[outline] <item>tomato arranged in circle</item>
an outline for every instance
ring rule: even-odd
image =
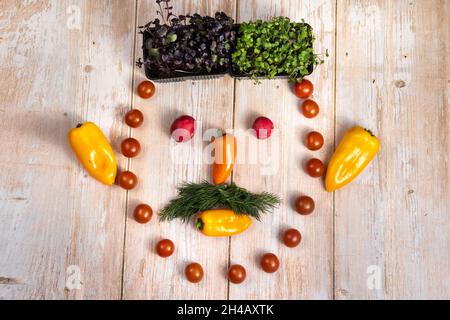
[[[136,128],[140,127],[143,123],[144,119],[144,116],[142,112],[136,109],[134,109],[129,111],[128,111],[125,116],[125,120],[126,124],[132,128]]]
[[[319,132],[313,131],[306,136],[305,144],[308,149],[314,151],[320,150],[322,147],[324,143],[324,139],[322,135]]]
[[[296,229],[292,229],[294,228],[290,229],[289,229],[284,232],[283,239],[284,244],[288,247],[291,248],[297,247],[300,243],[302,238],[300,232]]]
[[[143,224],[148,223],[151,219],[153,214],[153,210],[152,209],[149,205],[145,204],[140,204],[135,208],[133,213],[135,220],[139,223]]]
[[[307,118],[314,118],[318,115],[320,111],[320,107],[319,106],[315,101],[309,99],[307,100],[306,100],[302,103],[301,108],[303,115]]]
[[[185,274],[188,281],[192,283],[197,283],[201,281],[203,277],[204,273],[202,266],[198,263],[190,263],[185,269]]]
[[[243,282],[245,280],[246,276],[246,272],[245,268],[241,265],[237,265],[239,264],[235,265],[232,265],[229,269],[228,274],[228,278],[231,282],[235,284],[239,284]]]
[[[312,213],[314,211],[315,207],[315,203],[313,199],[311,197],[307,196],[300,196],[296,201],[295,206],[296,212],[302,215],[308,215]]]
[[[143,99],[148,99],[152,97],[154,95],[155,91],[155,86],[152,82],[148,81],[144,81],[140,83],[137,90],[139,96]]]
[[[140,152],[141,148],[139,141],[133,138],[127,138],[122,142],[121,147],[121,151],[124,156],[130,158],[136,157]]]
[[[264,271],[268,273],[272,273],[276,272],[279,268],[280,264],[278,257],[275,254],[271,253],[266,253],[268,254],[264,254],[261,259],[261,266]]]
[[[312,96],[312,95],[314,91],[314,86],[311,81],[307,80],[308,79],[303,79],[303,80],[294,84],[294,91],[296,96],[301,99],[306,99]]]
[[[309,160],[306,165],[306,170],[308,174],[312,177],[317,178],[321,177],[324,173],[325,171],[325,167],[322,161],[318,159],[314,158],[310,160]]]
[[[133,172],[129,171],[124,171],[119,174],[117,179],[118,183],[123,189],[130,190],[135,188],[138,182],[138,178],[137,177]]]
[[[156,251],[159,256],[164,258],[168,257],[172,255],[175,249],[174,243],[170,240],[168,239],[164,239],[160,241],[159,241],[156,246]]]

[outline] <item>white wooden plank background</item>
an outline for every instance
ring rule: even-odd
[[[299,299],[312,298],[329,299],[450,298],[449,209],[450,205],[449,132],[449,23],[450,3],[445,0],[377,0],[257,0],[192,0],[174,3],[174,12],[211,13],[221,9],[239,21],[285,15],[297,20],[303,18],[315,28],[317,51],[329,50],[330,56],[311,78],[317,87],[314,97],[321,106],[321,115],[312,121],[303,118],[286,81],[264,81],[260,86],[226,77],[222,79],[157,85],[157,95],[146,102],[135,96],[135,85],[145,77],[133,64],[141,54],[136,27],[154,18],[155,6],[153,0],[66,1],[62,0],[34,1],[3,0],[0,7],[0,299],[158,299],[192,298],[207,299]],[[284,200],[280,209],[242,235],[228,239],[206,239],[188,225],[152,222],[144,226],[136,224],[130,215],[138,202],[148,202],[156,212],[175,192],[176,185],[184,180],[199,181],[209,177],[209,166],[201,162],[204,145],[200,133],[192,143],[181,146],[170,144],[168,129],[174,117],[188,113],[202,122],[203,128],[247,129],[258,114],[271,117],[279,131],[271,140],[252,144],[279,156],[277,173],[262,176],[260,164],[239,164],[233,175],[234,181],[255,191],[268,190],[280,193]],[[134,170],[141,177],[138,189],[126,192],[117,187],[106,188],[87,176],[70,151],[65,137],[69,128],[86,119],[99,123],[117,150],[121,140],[131,134],[142,142],[142,154],[131,162],[119,155],[119,167]],[[382,149],[376,160],[356,182],[333,195],[324,192],[320,181],[308,177],[301,166],[310,155],[328,160],[334,145],[348,127],[356,123],[372,128],[382,139]],[[296,215],[291,204],[298,194],[309,194],[316,200],[317,212],[307,217]],[[258,256],[268,250],[280,255],[281,270],[273,275],[264,274],[257,265]],[[206,268],[205,280],[196,286],[188,283],[181,274],[187,262],[198,261]],[[286,249],[279,241],[279,232],[288,226],[300,229],[304,242],[297,249]],[[224,274],[229,263],[241,263],[247,267],[248,279],[242,286],[228,284]],[[312,129],[322,132],[327,143],[323,151],[311,153],[303,145],[304,134]],[[122,115],[132,107],[145,112],[145,126],[131,131],[123,124]],[[177,253],[164,261],[153,253],[156,241],[166,236],[174,241]],[[79,266],[82,280],[79,290],[67,290],[66,283],[71,277],[69,266]],[[366,281],[378,272],[381,276],[380,288],[369,288]],[[187,157],[185,163],[174,163],[171,152]]]
[[[448,62],[449,24],[449,1],[341,1],[338,6],[338,39],[336,124],[337,138],[341,137],[346,128],[356,123],[372,128],[383,139],[380,155],[364,175],[343,192],[337,192],[335,205],[336,279],[336,298],[398,299],[405,298],[448,298],[450,293],[450,252],[449,248],[450,214],[449,127],[449,89],[450,71]],[[381,290],[366,290],[367,267],[372,273],[378,267],[382,277]]]
[[[81,1],[75,2],[53,1],[6,1],[0,3],[1,118],[0,189],[0,298],[120,298],[121,290],[124,218],[126,193],[118,188],[107,188],[89,178],[73,156],[67,142],[67,131],[79,122],[88,119],[97,123],[116,146],[119,139],[128,134],[120,115],[130,103],[134,21],[133,1],[111,1],[107,2]],[[70,265],[79,266],[83,284],[80,290],[66,291],[66,270]],[[120,164],[125,165],[124,158],[119,158]]]

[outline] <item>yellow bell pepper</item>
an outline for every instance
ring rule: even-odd
[[[196,226],[204,235],[212,237],[222,237],[234,235],[241,233],[248,229],[252,223],[252,219],[248,215],[242,214],[237,214],[231,210],[225,209],[215,209],[202,212],[197,217],[196,222]]]
[[[84,124],[80,124],[68,132],[68,139],[71,146],[78,159],[90,175],[99,181],[107,185],[113,185],[117,174],[117,168],[116,159],[112,148],[107,139],[100,129],[93,122],[87,122]]]
[[[325,183],[325,187],[327,191],[332,192],[345,186],[358,176],[373,159],[379,151],[380,145],[379,141],[370,131],[358,126],[356,126],[349,130],[344,136],[339,144],[328,165],[327,173]]]

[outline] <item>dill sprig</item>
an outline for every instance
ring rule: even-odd
[[[178,189],[178,196],[169,202],[158,214],[161,221],[171,220],[179,218],[184,222],[200,212],[212,209],[222,208],[223,209],[230,209],[238,214],[246,214],[258,220],[261,218],[261,214],[267,213],[276,207],[280,202],[280,198],[276,195],[267,192],[263,192],[259,194],[252,193],[243,188],[238,187],[235,183],[214,185],[205,181],[201,183],[184,183]]]

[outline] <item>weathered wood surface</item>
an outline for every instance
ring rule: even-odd
[[[331,55],[326,64],[319,67],[311,78],[315,85],[314,99],[321,105],[320,115],[314,119],[306,119],[301,113],[299,107],[302,101],[295,96],[286,80],[263,81],[261,85],[254,85],[253,81],[236,81],[235,125],[237,129],[246,130],[251,127],[255,118],[259,116],[268,116],[274,123],[277,132],[268,140],[259,141],[251,134],[238,148],[242,161],[234,172],[234,181],[250,190],[260,192],[266,190],[280,194],[283,199],[282,206],[271,215],[264,216],[262,223],[255,222],[251,230],[240,236],[231,238],[231,262],[243,264],[248,267],[248,281],[242,285],[230,285],[230,299],[328,299],[333,297],[333,195],[325,193],[321,179],[310,178],[304,171],[305,162],[314,157],[324,160],[332,152],[334,136],[334,52],[335,3],[328,1],[304,1],[300,3],[273,0],[263,4],[259,1],[241,1],[238,11],[240,22],[256,19],[267,19],[273,16],[283,15],[298,21],[303,18],[311,23],[317,36],[317,52],[325,52],[326,48],[330,49]],[[309,216],[301,216],[294,211],[293,203],[298,195],[308,195],[314,198],[317,204],[315,212]],[[266,252],[274,252],[281,261],[280,271],[270,276],[259,267],[259,258]],[[304,145],[305,135],[312,130],[319,130],[326,140],[326,147],[318,152],[311,152]],[[301,245],[294,249],[287,248],[280,240],[281,233],[288,228],[297,228],[303,236]],[[251,161],[251,155],[257,154],[256,161]]]
[[[120,298],[121,291],[124,220],[126,193],[118,188],[106,188],[87,175],[70,150],[66,139],[68,130],[79,122],[88,120],[96,122],[115,145],[128,133],[120,115],[131,102],[131,78],[133,62],[134,1],[81,1],[75,2],[55,1],[15,1],[7,0],[0,3],[0,57],[1,123],[0,182],[0,298],[58,299],[63,298]],[[67,279],[69,288],[77,287],[77,268],[79,268],[81,289],[69,291],[66,287]],[[125,165],[124,158],[119,158],[120,165]]]
[[[372,128],[382,139],[382,149],[376,160],[358,180],[340,192],[336,192],[335,207],[335,263],[336,297],[340,299],[353,299],[450,298],[450,253],[449,246],[450,214],[449,121],[449,13],[450,3],[446,1],[338,1],[337,93],[336,100],[337,137],[340,138],[348,127],[356,123]],[[369,289],[366,282],[369,275],[380,276],[381,280],[377,285],[369,278]]]
[[[290,91],[287,81],[264,81],[258,86],[226,77],[222,79],[157,85],[157,95],[146,102],[135,96],[135,85],[144,79],[143,71],[133,66],[140,53],[141,40],[135,28],[154,18],[156,7],[153,0],[123,1],[27,1],[7,0],[0,3],[0,195],[0,298],[75,299],[192,299],[299,299],[312,298],[329,299],[450,298],[449,213],[450,204],[449,133],[449,2],[444,0],[415,1],[349,0],[342,1],[192,0],[174,3],[174,12],[213,13],[221,9],[239,21],[285,15],[297,20],[303,18],[315,28],[317,51],[329,50],[330,56],[311,78],[316,87],[314,98],[321,105],[321,115],[309,121],[299,113],[299,101]],[[147,201],[156,212],[174,193],[179,182],[209,179],[209,166],[202,160],[206,152],[202,135],[208,128],[247,130],[258,115],[271,117],[278,130],[268,142],[245,136],[239,147],[240,160],[232,180],[254,191],[270,190],[283,196],[282,207],[242,235],[228,239],[205,239],[188,224],[151,222],[140,226],[131,218],[134,206]],[[119,155],[120,169],[129,168],[140,176],[139,188],[127,193],[118,187],[106,188],[87,176],[69,149],[66,139],[67,130],[79,121],[92,120],[104,130],[117,151],[121,140],[131,134],[142,143],[142,154],[130,161]],[[382,138],[382,152],[357,181],[333,195],[325,193],[321,182],[304,174],[304,161],[313,156],[326,161],[346,129],[356,123],[372,128]],[[202,123],[194,142],[178,146],[170,142],[168,129],[174,117],[189,113]],[[316,213],[306,217],[296,214],[291,204],[298,194],[310,194],[316,201]],[[185,265],[193,260],[201,263],[206,271],[205,280],[196,286],[188,283],[182,275]],[[261,253],[275,252],[283,263],[279,272],[268,276],[257,265]],[[229,284],[224,274],[230,262],[246,266],[249,279],[240,286]],[[286,249],[278,237],[286,227],[298,227],[304,239],[297,249]],[[303,145],[304,134],[313,129],[323,133],[327,146],[319,152],[309,152]],[[145,126],[130,131],[121,118],[130,107],[144,111]],[[177,252],[168,259],[158,258],[153,250],[158,239],[169,238],[175,242]],[[81,272],[80,289],[68,290],[77,285],[76,268]]]

